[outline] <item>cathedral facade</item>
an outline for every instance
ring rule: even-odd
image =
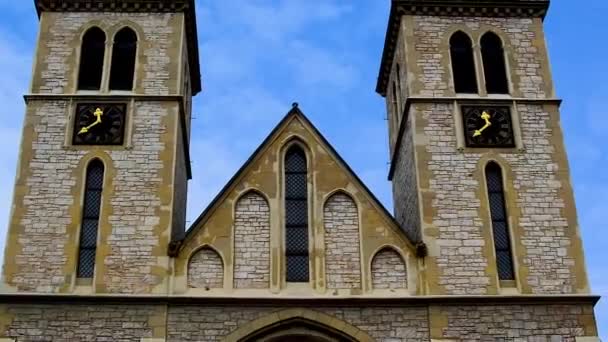
[[[40,25],[31,86],[26,99],[26,113],[0,290],[0,341],[311,341],[322,342],[339,341],[486,341],[599,342],[593,307],[599,299],[590,292],[560,120],[560,100],[556,97],[542,29],[550,0],[393,0],[376,92],[386,98],[395,214],[388,212],[295,104],[188,230],[185,223],[187,186],[190,177],[191,98],[201,91],[195,0],[35,0]]]

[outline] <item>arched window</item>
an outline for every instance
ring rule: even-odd
[[[92,278],[94,273],[98,231],[101,203],[102,192],[104,173],[104,167],[102,162],[98,160],[94,160],[89,165],[87,169],[84,197],[83,215],[81,227],[79,248],[78,265],[77,274],[78,278]]]
[[[514,280],[514,269],[511,249],[510,236],[508,222],[508,218],[505,205],[505,200],[502,176],[502,172],[500,166],[492,162],[487,165],[486,170],[486,178],[493,233],[498,274],[500,280]]]
[[[105,49],[105,43],[106,37],[104,32],[99,27],[93,27],[87,31],[83,37],[80,56],[80,60],[78,84],[78,90],[98,90],[101,88],[101,84],[103,69]]]
[[[110,90],[132,90],[133,86],[137,47],[137,35],[132,29],[125,27],[118,32],[115,37],[113,46],[111,70],[110,81]]]
[[[474,57],[471,38],[462,31],[458,31],[451,36],[450,43],[450,50],[451,56],[455,90],[456,93],[478,93]]]
[[[285,158],[285,242],[286,264],[286,282],[309,282],[309,277],[308,207],[307,170],[307,160],[304,152],[299,146],[293,146],[287,152]]]
[[[509,92],[504,53],[501,40],[497,35],[492,32],[488,32],[481,38],[481,47],[486,86],[487,92],[491,94],[508,94]]]

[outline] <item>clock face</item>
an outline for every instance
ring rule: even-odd
[[[100,104],[78,104],[76,110],[76,115],[73,136],[73,145],[122,145],[125,128],[125,120],[126,104],[106,103]]]
[[[489,106],[463,106],[462,110],[464,125],[466,143],[467,147],[489,147],[487,148],[497,147],[502,148],[515,147],[512,121],[509,107]]]

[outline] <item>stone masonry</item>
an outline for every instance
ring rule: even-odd
[[[426,106],[416,106],[415,114],[425,125],[422,129],[427,142],[425,149],[430,157],[421,167],[423,171],[431,174],[430,190],[434,195],[432,206],[436,213],[431,226],[438,228],[437,244],[438,248],[437,265],[441,271],[439,282],[450,294],[484,294],[490,281],[485,269],[492,260],[487,260],[483,252],[486,242],[483,232],[490,227],[484,227],[479,215],[481,202],[477,195],[480,190],[479,180],[470,176],[486,165],[479,165],[481,153],[459,153],[456,149],[456,134],[453,124],[453,107],[446,103]],[[514,246],[515,255],[523,255],[523,265],[529,269],[527,280],[533,293],[570,293],[574,291],[574,275],[571,269],[574,262],[567,250],[571,243],[568,222],[564,214],[563,184],[556,180],[559,172],[555,154],[556,147],[552,142],[557,133],[553,127],[551,114],[540,105],[521,104],[516,108],[520,115],[523,141],[526,148],[525,152],[500,154],[512,169],[513,177],[508,180],[516,191],[517,208],[520,214],[519,225],[511,228],[511,233],[517,232],[516,237],[522,241]]]
[[[411,126],[412,118],[407,115],[407,128],[404,132],[401,144],[401,153],[396,156],[395,164],[395,169],[393,177],[393,193],[395,218],[400,225],[405,231],[410,239],[414,241],[419,241],[421,237],[420,226],[420,218],[419,203],[416,180],[416,176],[415,147],[413,141]]]
[[[168,342],[187,341],[222,341],[222,337],[251,321],[266,316],[271,313],[284,310],[286,308],[274,307],[247,307],[249,308],[184,306],[171,308],[168,321]],[[367,333],[378,342],[406,341],[429,341],[428,332],[427,309],[418,307],[400,308],[317,308],[313,310],[324,313],[351,324]]]
[[[403,289],[407,288],[407,271],[405,263],[399,254],[392,249],[386,248],[377,253],[375,257],[373,258],[371,267],[372,275],[372,284],[374,289]]]
[[[341,193],[337,193],[327,200],[324,210],[326,279],[328,289],[361,288],[361,274],[359,224],[357,208],[353,200],[348,195]]]
[[[133,100],[128,105],[125,139],[127,148],[95,149],[70,147],[72,130],[70,119],[75,108],[68,95],[54,100],[42,98],[28,102],[21,157],[15,201],[16,212],[11,221],[12,242],[7,244],[10,258],[5,258],[5,282],[21,291],[60,292],[68,289],[75,274],[78,236],[81,195],[75,191],[85,181],[83,159],[93,156],[105,156],[106,176],[100,222],[98,260],[96,278],[102,292],[125,293],[148,293],[163,282],[167,266],[165,249],[170,236],[172,209],[172,190],[176,185],[172,176],[176,138],[172,132],[178,121],[178,101]],[[108,32],[113,28],[128,24],[140,33],[135,83],[136,91],[143,95],[167,95],[176,91],[174,72],[182,72],[170,59],[170,49],[181,36],[171,23],[179,22],[180,14],[112,13],[44,13],[41,18],[41,37],[32,85],[33,94],[73,94],[76,90],[77,60],[81,36],[88,24],[95,23]],[[181,173],[180,182],[187,182]],[[179,191],[185,192],[185,185]]]
[[[269,288],[270,262],[270,212],[268,204],[262,196],[254,192],[251,192],[240,198],[236,205],[235,211],[234,234],[235,253],[234,262],[234,288],[254,288],[258,289]]]
[[[31,146],[32,158],[28,162],[29,177],[20,180],[28,190],[23,199],[24,212],[18,224],[23,230],[18,242],[23,248],[22,253],[14,256],[18,270],[11,282],[23,290],[42,292],[54,292],[65,285],[66,246],[75,238],[66,229],[74,221],[69,208],[81,199],[72,197],[73,189],[77,183],[79,173],[72,170],[85,170],[86,165],[80,165],[82,158],[87,155],[87,151],[77,150],[68,150],[63,147],[68,119],[66,114],[69,103],[62,101],[31,104],[27,114],[34,123],[35,141]],[[159,139],[165,131],[159,122],[170,113],[156,102],[137,102],[133,117],[129,118],[133,123],[132,150],[116,150],[108,152],[116,171],[112,179],[115,194],[110,200],[111,207],[102,207],[102,212],[111,213],[107,218],[113,229],[106,237],[101,231],[99,240],[111,246],[111,252],[104,261],[107,268],[105,279],[110,291],[127,292],[141,292],[160,281],[150,276],[150,268],[157,263],[151,252],[158,244],[157,236],[154,231],[159,223],[158,213],[161,205],[157,190],[165,180],[158,176],[165,166],[160,159],[160,154],[167,146]]]
[[[145,36],[139,38],[139,47],[146,47],[140,60],[142,62],[139,66],[143,72],[139,72],[135,80],[135,85],[140,93],[148,95],[168,95],[177,93],[178,86],[172,78],[178,70],[176,65],[172,65],[170,51],[175,41],[179,41],[180,35],[173,28],[170,22],[179,18],[183,14],[163,13],[152,14],[148,13],[88,13],[84,12],[72,13],[58,13],[44,12],[41,23],[42,29],[48,32],[40,48],[44,51],[44,60],[35,67],[32,93],[53,94],[67,94],[74,93],[76,89],[77,60],[82,30],[93,22],[103,29],[124,25],[130,25],[134,22]],[[111,42],[114,37],[106,37],[107,42]]]
[[[19,305],[2,308],[5,313],[11,319],[3,335],[21,342],[41,341],[68,342],[78,341],[113,342],[117,341],[126,342],[140,342],[142,338],[149,338],[154,336],[154,328],[165,328],[165,322],[157,319],[155,323],[153,317],[158,316],[162,317],[163,307],[150,305],[136,305],[132,306],[122,305]]]
[[[192,288],[206,288],[211,289],[224,287],[224,271],[222,261],[219,255],[213,250],[209,248],[203,248],[194,254],[191,258],[188,265],[188,286]]]
[[[168,342],[189,341],[222,341],[224,337],[250,322],[277,312],[285,311],[284,307],[250,307],[187,305],[172,306],[160,305],[34,305],[12,304],[1,307],[6,318],[5,336],[20,341],[119,341],[140,342],[140,338],[165,337]],[[330,315],[367,333],[378,342],[425,342],[439,338],[450,340],[490,342],[501,341],[511,341],[574,342],[576,337],[593,335],[594,331],[589,331],[589,320],[593,321],[593,311],[591,306],[566,305],[498,305],[476,306],[429,306],[379,307],[322,307],[307,309]]]
[[[515,197],[508,203],[516,203],[515,207],[508,207],[511,223],[516,270],[526,293],[559,294],[575,292],[577,287],[585,291],[584,276],[574,270],[579,246],[576,222],[568,212],[574,204],[566,200],[570,185],[564,182],[563,173],[568,172],[559,122],[558,109],[544,100],[554,96],[547,59],[541,21],[529,18],[459,17],[413,16],[407,18],[410,25],[402,29],[411,33],[403,44],[408,54],[408,71],[415,79],[410,78],[409,96],[433,97],[409,106],[409,118],[394,161],[393,189],[397,219],[413,237],[424,236],[429,244],[431,257],[435,257],[440,291],[449,294],[485,294],[497,283],[496,275],[488,271],[495,267],[490,228],[484,225],[486,205],[479,196],[483,189],[482,158],[499,158],[508,173],[508,187],[514,190],[506,195]],[[511,107],[516,121],[520,126],[523,148],[510,151],[461,150],[456,136],[464,134],[457,130],[456,123],[461,119],[455,106],[473,103],[484,98],[471,95],[471,99],[443,101],[454,96],[451,80],[452,75],[449,57],[449,36],[457,30],[462,30],[473,38],[477,64],[480,65],[477,38],[491,30],[497,33],[503,41],[513,98],[525,98],[528,102],[517,101],[501,102]],[[480,93],[486,91],[480,82]],[[418,220],[418,211],[425,216]]]
[[[413,36],[408,49],[415,49],[417,60],[408,62],[415,65],[418,70],[416,83],[422,89],[418,92],[410,88],[412,95],[420,95],[437,97],[452,96],[453,90],[450,85],[451,72],[445,57],[449,52],[447,42],[451,28],[461,25],[472,31],[485,32],[491,29],[509,40],[502,42],[505,46],[514,48],[508,54],[514,63],[509,63],[508,67],[511,71],[515,91],[514,96],[532,99],[543,99],[553,95],[549,89],[545,89],[544,83],[548,81],[544,76],[548,71],[547,61],[544,57],[544,46],[539,46],[538,41],[544,42],[542,35],[533,19],[527,18],[441,17],[423,16],[413,16]]]
[[[449,325],[441,330],[442,334],[446,339],[455,338],[464,341],[502,341],[575,342],[577,337],[588,336],[597,333],[593,331],[585,331],[585,321],[590,322],[594,320],[592,307],[588,306],[569,305],[537,306],[523,306],[519,305],[507,306],[487,305],[489,306],[442,306],[432,307],[430,313],[446,318]]]

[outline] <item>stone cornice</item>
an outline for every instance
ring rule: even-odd
[[[199,58],[195,4],[195,0],[34,0],[39,17],[42,12],[121,12],[160,13],[165,12],[169,13],[184,12],[186,19],[186,31],[191,79],[193,96],[200,92],[202,87]]]
[[[549,8],[549,0],[392,0],[389,20],[376,90],[381,96],[386,96],[386,90],[399,32],[400,21],[403,15],[451,16],[483,16],[506,17],[537,17],[544,18]]]
[[[504,296],[500,295],[442,296],[426,296],[348,297],[250,297],[232,296],[228,297],[210,296],[151,295],[102,294],[96,295],[46,294],[14,293],[16,294],[5,293],[0,295],[0,304],[88,304],[92,303],[109,304],[149,304],[182,305],[255,306],[273,306],[318,307],[329,306],[352,307],[370,306],[393,307],[439,305],[468,305],[475,306],[498,305],[559,305],[578,304],[595,305],[601,297],[594,295],[520,295]]]

